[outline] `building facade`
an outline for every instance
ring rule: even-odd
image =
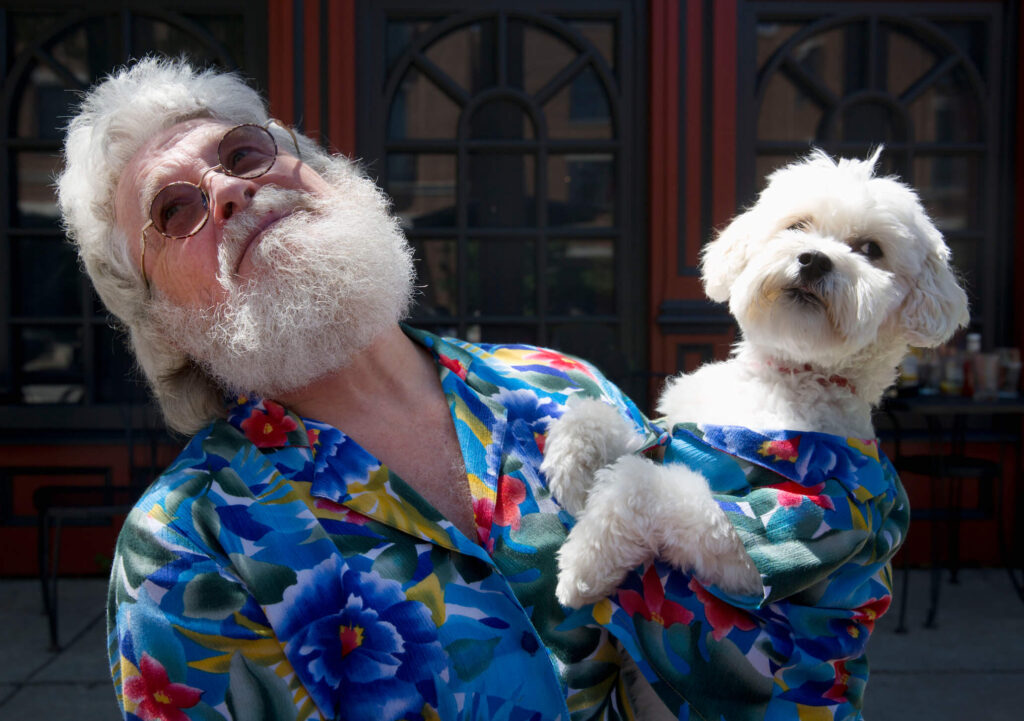
[[[883,143],[882,168],[915,186],[948,241],[970,293],[973,330],[982,334],[985,348],[1022,347],[1019,237],[1023,236],[1021,1],[800,2],[729,0],[590,0],[586,2],[278,0],[79,3],[7,0],[0,11],[3,108],[0,125],[0,541],[5,549],[35,548],[34,488],[53,482],[124,485],[154,472],[173,453],[119,334],[82,275],[61,230],[52,190],[64,125],[79,92],[128,59],[149,53],[186,54],[197,62],[237,70],[268,96],[273,114],[361,163],[390,195],[416,253],[421,288],[412,323],[472,340],[529,342],[555,347],[593,360],[646,408],[667,375],[726,355],[736,329],[725,308],[705,300],[697,274],[700,247],[758,192],[767,173],[818,146],[835,155],[865,156]],[[63,564],[77,573],[101,570],[114,529],[67,528]],[[34,553],[3,551],[0,575],[35,573]]]

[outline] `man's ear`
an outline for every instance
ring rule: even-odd
[[[708,243],[702,251],[701,260],[702,279],[706,293],[711,300],[718,302],[725,302],[729,300],[732,285],[745,267],[749,259],[751,236],[754,230],[754,220],[750,211],[734,219],[719,235],[716,239]]]
[[[947,341],[958,329],[967,325],[969,321],[968,303],[966,295],[949,265],[949,255],[940,233],[922,212],[918,222],[919,231],[927,237],[929,250],[921,269],[902,308],[902,316],[909,343],[921,347],[935,347]]]

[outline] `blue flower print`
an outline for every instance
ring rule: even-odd
[[[338,718],[394,720],[402,718],[418,718],[425,704],[436,704],[433,678],[447,666],[429,610],[419,602],[406,600],[398,583],[375,574],[345,568],[336,556],[298,575],[298,583],[286,590],[281,608],[286,612],[279,629],[291,662],[321,709],[332,709]]]

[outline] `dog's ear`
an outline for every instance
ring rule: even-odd
[[[754,224],[751,217],[753,213],[749,211],[734,219],[720,234],[717,238],[706,245],[701,253],[701,264],[702,278],[706,293],[711,300],[718,302],[725,302],[729,300],[732,285],[746,266],[750,253],[751,234],[754,230]]]
[[[942,239],[941,234],[922,213],[918,226],[927,237],[929,249],[920,273],[903,306],[902,315],[909,343],[921,347],[933,347],[944,343],[960,328],[967,325],[969,321],[968,303],[966,295],[949,265],[949,253]]]

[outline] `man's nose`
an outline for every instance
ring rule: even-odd
[[[216,221],[222,223],[228,220],[237,212],[245,210],[249,205],[258,188],[257,183],[252,179],[241,178],[220,172],[213,172],[208,177],[207,192],[210,198],[211,206],[211,213]]]

